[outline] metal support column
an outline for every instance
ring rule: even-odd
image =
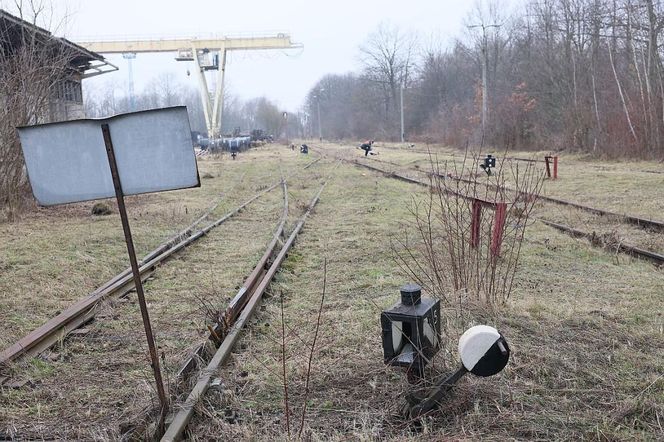
[[[495,215],[492,236],[491,250],[491,254],[494,258],[499,256],[503,239],[504,229],[506,221],[507,211],[507,203],[495,203]]]
[[[134,281],[149,350],[150,358],[161,408],[160,430],[163,434],[163,429],[165,414],[168,408],[168,400],[166,395],[161,373],[159,360],[144,294],[142,282],[124,201],[124,195],[119,175],[114,151],[110,132],[108,124],[102,124],[101,127],[106,149],[120,215],[124,233]]]
[[[224,94],[225,71],[226,57],[227,51],[223,48],[219,49],[220,62],[220,66],[218,67],[218,71],[212,116],[211,124],[212,128],[212,137],[221,137],[221,120],[223,112]]]
[[[213,128],[211,121],[212,109],[210,101],[210,96],[204,72],[200,65],[198,50],[194,46],[192,49],[195,66],[195,70],[199,79],[199,88],[201,96],[207,131],[208,131],[208,136],[211,137]]]

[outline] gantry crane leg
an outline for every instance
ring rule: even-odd
[[[189,39],[167,38],[140,40],[118,40],[78,42],[79,44],[91,51],[102,53],[137,53],[178,52],[177,61],[194,61],[196,74],[199,81],[199,85],[208,135],[212,140],[221,137],[221,124],[224,99],[223,94],[225,75],[226,53],[231,50],[257,50],[301,48],[302,45],[291,42],[290,36],[284,33],[280,33],[273,36],[206,38],[195,38]],[[200,51],[207,53],[218,50],[220,57],[217,76],[217,85],[212,102],[204,71],[215,67],[201,66]],[[192,48],[191,55],[187,48]],[[183,51],[187,54],[182,55]]]
[[[223,110],[224,96],[226,53],[226,49],[219,49],[220,60],[220,65],[218,69],[215,95],[214,99],[211,124],[212,128],[212,136],[217,137],[221,137],[221,123]]]
[[[210,96],[205,75],[203,69],[201,68],[198,54],[198,50],[194,47],[192,50],[193,54],[193,58],[195,65],[195,71],[197,74],[199,81],[199,88],[201,97],[208,136],[212,136],[212,131],[211,118],[212,112],[210,100]]]

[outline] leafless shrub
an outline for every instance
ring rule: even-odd
[[[16,127],[44,122],[49,119],[49,108],[50,100],[61,80],[71,73],[69,63],[74,55],[73,49],[63,44],[61,40],[33,26],[0,25],[0,114],[0,206],[3,210],[0,215],[12,220],[17,211],[27,200],[27,191],[29,187]],[[35,24],[47,10],[44,2],[30,2],[28,10],[24,10],[22,2],[17,5],[19,15],[31,15],[31,23]]]
[[[304,429],[307,406],[310,390],[310,383],[312,364],[321,323],[321,319],[325,298],[325,294],[327,282],[327,259],[325,257],[323,267],[323,285],[320,305],[318,311],[316,325],[308,359],[306,376],[305,381],[305,388],[304,397],[302,403],[302,409],[300,427],[298,433],[298,437],[301,438]]]
[[[278,344],[280,348],[279,354],[281,369],[280,375],[283,389],[283,403],[284,423],[289,441],[295,433],[298,439],[302,439],[306,429],[307,404],[311,390],[311,380],[319,336],[321,330],[323,310],[325,303],[327,279],[327,258],[324,258],[322,292],[318,309],[316,313],[317,319],[312,331],[313,335],[310,342],[306,341],[303,335],[287,324],[284,314],[284,293],[280,294],[280,306],[281,332]],[[295,407],[290,406],[295,397],[301,404],[301,411],[299,419],[299,427],[294,421],[294,429],[297,433],[291,432],[291,416],[296,417]],[[294,338],[298,341],[295,346],[290,340]],[[290,368],[291,372],[290,378],[287,374]]]
[[[409,222],[400,236],[393,239],[394,257],[404,272],[424,288],[449,306],[463,307],[467,300],[492,307],[505,303],[510,296],[520,257],[521,246],[531,213],[543,182],[543,172],[532,163],[526,165],[510,163],[503,157],[490,177],[477,167],[480,157],[479,153],[471,155],[467,153],[461,163],[443,164],[431,156],[430,191],[425,197],[413,200]],[[479,222],[472,233],[474,211],[480,211]],[[500,210],[504,210],[504,223],[498,222]]]
[[[286,365],[287,354],[286,343],[286,328],[284,318],[283,293],[282,291],[280,298],[281,323],[282,333],[281,347],[282,377],[284,393],[284,406],[285,424],[287,431],[289,440],[291,436],[290,421],[290,414],[288,392],[288,381]]]

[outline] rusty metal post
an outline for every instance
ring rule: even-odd
[[[504,203],[496,203],[495,208],[495,214],[493,230],[492,234],[491,253],[493,257],[497,257],[500,253],[502,243],[504,226],[505,226],[507,211],[507,203],[503,202]]]
[[[470,246],[473,248],[477,248],[479,244],[480,231],[481,217],[481,204],[479,200],[473,198],[472,206],[471,225],[471,229]]]
[[[552,177],[550,165],[550,161],[551,157],[549,156],[545,156],[546,174],[548,178],[550,178]]]
[[[124,201],[124,195],[119,175],[114,151],[110,132],[108,124],[102,124],[101,128],[106,149],[118,205],[118,209],[121,219],[136,290],[150,354],[151,362],[161,407],[161,421],[163,429],[163,419],[168,408],[168,401],[166,395],[161,373],[160,366],[146,302],[144,294],[142,282]]]
[[[554,156],[553,159],[553,178],[554,180],[558,178],[558,156]]]

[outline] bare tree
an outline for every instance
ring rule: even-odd
[[[383,116],[387,132],[392,134],[397,127],[396,123],[398,115],[397,111],[400,88],[407,87],[410,83],[413,70],[416,41],[414,34],[403,32],[397,27],[382,22],[374,33],[370,34],[365,44],[360,47],[360,51],[363,67],[363,77],[368,83],[373,83],[373,87],[380,91],[382,97],[383,111]]]
[[[500,34],[500,29],[505,21],[501,14],[503,3],[498,0],[491,0],[487,2],[482,0],[476,0],[467,24],[468,29],[477,30],[475,37],[476,45],[479,49],[479,61],[481,72],[481,126],[482,132],[481,139],[484,143],[489,123],[490,93],[489,83],[496,83],[489,79],[495,77],[500,56],[499,52],[506,45]]]
[[[20,17],[26,19],[33,26],[10,24],[5,20],[0,28],[0,97],[2,104],[0,108],[0,205],[4,210],[2,215],[12,218],[17,210],[26,199],[28,186],[23,157],[15,127],[43,122],[49,119],[50,111],[49,106],[51,97],[69,73],[69,63],[74,56],[74,51],[52,35],[45,33],[34,25],[50,12],[49,3],[37,1],[22,2],[17,0],[15,7]]]
[[[499,0],[478,1],[467,23],[471,32],[448,47],[435,46],[419,51],[411,35],[393,26],[382,24],[360,48],[362,67],[354,74],[325,76],[312,89],[305,103],[309,114],[315,118],[319,102],[327,138],[397,138],[399,88],[405,84],[404,105],[411,139],[443,142],[462,146],[473,139],[473,134],[484,132],[488,146],[526,149],[570,149],[614,157],[625,156],[664,159],[664,82],[661,41],[664,30],[664,2],[652,0],[524,0],[522,8],[508,18]],[[320,100],[311,101],[314,93]]]

